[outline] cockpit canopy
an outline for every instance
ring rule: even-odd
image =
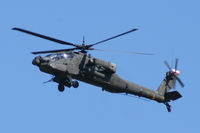
[[[50,58],[51,61],[57,61],[61,59],[67,59],[65,60],[72,59],[74,55],[74,53],[55,53],[57,54],[52,54],[45,56],[49,58]]]

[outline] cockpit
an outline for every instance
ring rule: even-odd
[[[67,59],[65,60],[72,59],[74,55],[73,53],[55,53],[57,54],[52,54],[45,56],[49,58],[50,58],[51,61],[57,61],[63,59]]]

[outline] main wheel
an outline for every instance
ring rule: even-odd
[[[65,88],[64,85],[59,84],[58,86],[58,90],[61,92],[63,92]]]
[[[79,84],[78,81],[74,81],[73,80],[72,85],[74,88],[78,88]]]

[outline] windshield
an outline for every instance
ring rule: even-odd
[[[45,56],[48,57],[52,60],[55,61],[62,59],[67,59],[65,60],[70,59],[74,58],[73,57],[73,53],[59,53],[55,54],[52,54]]]

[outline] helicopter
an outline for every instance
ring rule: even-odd
[[[173,69],[170,67],[167,61],[163,61],[169,70],[157,90],[152,90],[148,88],[142,86],[121,78],[120,76],[116,74],[116,64],[111,62],[106,61],[93,57],[89,54],[87,52],[91,50],[99,50],[92,47],[96,45],[100,44],[113,39],[127,34],[139,29],[132,29],[128,31],[109,38],[92,44],[87,45],[86,46],[84,36],[82,45],[71,43],[40,34],[27,30],[20,28],[15,27],[11,30],[19,31],[28,34],[51,41],[61,44],[66,45],[73,46],[73,48],[53,50],[32,52],[32,54],[38,55],[39,54],[49,54],[43,57],[37,56],[33,59],[32,64],[39,67],[40,71],[48,74],[53,75],[53,78],[46,82],[50,82],[52,81],[58,83],[58,90],[62,93],[65,89],[65,87],[72,87],[76,88],[80,86],[78,80],[98,87],[101,87],[104,92],[104,90],[113,93],[122,93],[127,94],[134,95],[156,101],[159,103],[163,103],[166,107],[168,112],[171,112],[171,105],[169,105],[169,102],[176,100],[182,97],[182,96],[177,90],[171,91],[176,85],[176,81],[183,87],[185,86],[179,77],[180,71],[177,70],[178,66],[178,59],[175,60],[175,68]],[[149,53],[134,53],[137,54],[152,55]]]

